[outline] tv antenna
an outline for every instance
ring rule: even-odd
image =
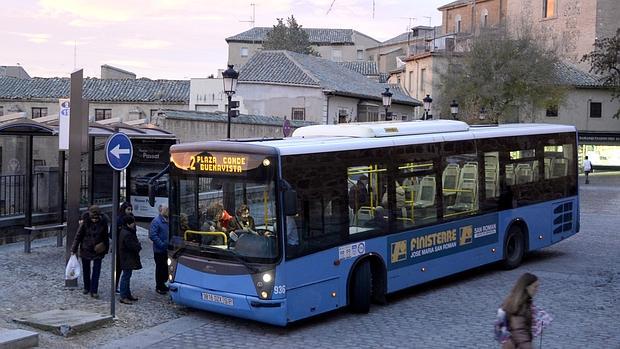
[[[432,17],[428,16],[423,16],[423,18],[425,18],[429,20],[429,27],[432,27],[431,21],[432,19]]]
[[[326,10],[326,15],[328,15],[332,9],[334,4],[336,0],[332,0],[332,1],[327,11]],[[373,0],[372,3],[372,17],[374,20],[375,14],[375,0]]]
[[[407,26],[406,31],[408,31],[412,29],[413,27],[413,22],[418,18],[412,17],[398,17],[396,18],[404,19],[408,19],[409,21],[408,25]]]
[[[241,21],[239,22],[251,23],[252,28],[256,27],[255,26],[255,10],[256,4],[254,3],[250,3],[250,5],[252,8],[252,16],[250,20],[248,21]]]

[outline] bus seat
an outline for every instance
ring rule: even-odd
[[[436,186],[435,178],[431,176],[425,176],[421,180],[419,189],[416,194],[416,198],[415,202],[414,207],[419,208],[423,208],[430,207],[434,206],[435,202]]]
[[[464,180],[469,180],[470,179],[476,181],[477,181],[478,169],[477,163],[469,162],[464,165],[460,172],[458,187],[461,187]]]
[[[486,198],[492,198],[496,197],[497,190],[496,181],[494,180],[487,180],[485,183],[485,188]]]
[[[451,206],[448,206],[448,209],[459,211],[466,211],[473,210],[476,206],[476,202],[477,182],[472,179],[464,179],[462,184],[459,188],[456,199],[455,204]]]
[[[514,165],[512,164],[508,164],[504,166],[506,167],[505,168],[506,184],[509,185],[513,185],[514,183]]]
[[[555,178],[565,176],[567,175],[568,165],[568,161],[564,158],[555,158],[551,163],[551,178]]]
[[[528,163],[521,163],[516,166],[515,169],[516,184],[522,184],[532,182],[533,178],[533,172],[530,164]]]
[[[442,176],[442,185],[443,189],[455,190],[457,188],[460,170],[459,164],[448,164],[444,170]]]

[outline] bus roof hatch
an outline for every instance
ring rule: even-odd
[[[307,126],[296,129],[293,133],[293,137],[342,137],[365,138],[373,138],[411,135],[428,134],[450,132],[461,132],[469,130],[469,125],[465,122],[449,120],[431,120],[425,121],[417,120],[406,122],[379,122],[357,123],[348,123],[332,125],[317,125]]]

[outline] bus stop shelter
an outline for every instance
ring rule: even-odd
[[[28,246],[31,233],[41,230],[63,229],[65,225],[67,175],[65,171],[66,156],[64,151],[58,151],[58,118],[53,116],[33,120],[23,117],[0,120],[0,231],[0,239],[13,240],[17,235],[25,234]],[[167,156],[169,146],[176,142],[176,135],[149,124],[132,124],[118,122],[107,124],[90,122],[88,132],[88,152],[82,154],[81,164],[80,207],[84,209],[92,204],[99,204],[108,214],[112,209],[112,181],[111,170],[107,165],[104,152],[106,139],[115,132],[122,132],[128,135],[134,145],[134,160],[131,166],[121,177],[121,198],[129,200],[135,185],[128,173],[145,173],[142,167],[148,167],[148,171],[153,171],[166,166],[169,160]]]

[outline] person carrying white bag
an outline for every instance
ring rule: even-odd
[[[65,274],[65,279],[67,280],[71,280],[79,278],[81,274],[81,266],[75,254],[71,254],[71,255],[67,264]]]

